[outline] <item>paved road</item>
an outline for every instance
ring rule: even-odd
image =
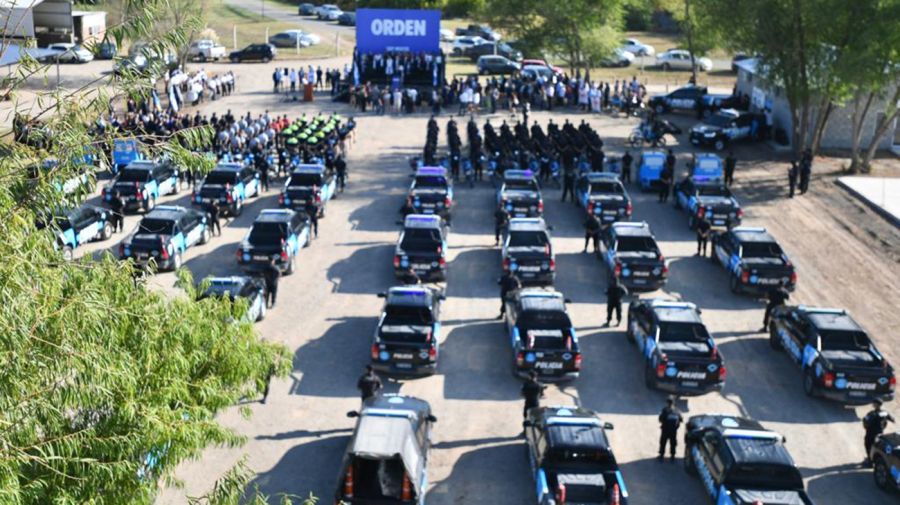
[[[406,158],[422,149],[427,116],[401,118],[367,116],[359,119],[359,140],[351,149],[349,190],[330,203],[317,240],[302,253],[298,273],[282,280],[278,305],[258,327],[263,338],[283,342],[295,351],[294,371],[289,379],[274,382],[268,404],[248,404],[254,416],[245,421],[234,408],[220,419],[249,438],[245,447],[208,450],[199,461],[185,463],[176,476],[185,482],[184,490],[164,489],[157,503],[178,504],[209,490],[217,478],[243,456],[258,474],[254,483],[267,493],[314,493],[327,499],[334,490],[338,462],[354,423],[343,414],[359,405],[354,381],[368,360],[369,340],[381,303],[375,294],[394,283],[390,263],[397,232],[396,213],[409,180]],[[463,504],[518,505],[530,502],[532,488],[521,440],[519,382],[509,374],[510,355],[497,313],[498,251],[492,247],[492,189],[487,185],[457,188],[457,208],[450,240],[450,270],[439,375],[424,379],[388,383],[387,389],[428,399],[439,419],[430,461],[428,503],[436,505]],[[730,294],[725,273],[709,261],[693,256],[694,242],[683,215],[632,188],[636,219],[650,222],[671,265],[671,281],[659,295],[697,302],[726,359],[729,375],[725,392],[679,402],[687,414],[718,412],[751,415],[784,435],[817,503],[885,503],[885,496],[875,489],[869,473],[856,466],[863,456],[859,411],[804,397],[798,373],[783,356],[770,351],[764,335],[756,333],[762,317],[762,303]],[[686,475],[679,464],[654,462],[658,430],[655,417],[665,397],[644,387],[639,354],[625,339],[623,327],[602,328],[605,269],[592,255],[582,254],[582,233],[579,209],[559,202],[558,189],[546,190],[546,219],[555,226],[559,289],[572,299],[571,314],[582,340],[585,372],[574,384],[549,389],[547,403],[585,405],[616,425],[611,437],[634,504],[696,505],[706,503],[700,483]],[[896,264],[879,261],[877,248],[853,236],[810,197],[793,201],[771,199],[782,176],[763,162],[753,162],[740,172],[738,190],[747,207],[747,224],[769,226],[789,251],[801,274],[797,300],[848,307],[880,340],[882,349],[897,361],[895,330],[900,324],[890,301],[898,296]],[[223,236],[188,252],[185,265],[197,276],[237,273],[234,252],[258,210],[277,205],[274,190],[246,206],[244,215],[227,224]],[[270,68],[262,65],[236,66],[242,93],[208,105],[207,111],[275,111],[292,115],[335,107],[328,103],[284,105],[265,92]],[[593,115],[588,119],[618,154],[631,122]],[[173,274],[159,274],[152,282],[161,289],[175,293]],[[92,244],[87,253],[115,245],[121,236],[108,243]],[[759,158],[757,151],[741,150],[742,159]],[[531,117],[546,124],[547,113],[535,113]],[[131,215],[127,226],[134,227],[139,217]],[[186,204],[186,194],[171,199]],[[809,230],[797,234],[798,222]],[[572,122],[589,116],[571,115]]]
[[[251,12],[262,14],[277,21],[295,23],[302,29],[323,36],[323,42],[332,40],[335,33],[355,38],[355,27],[341,26],[335,22],[320,21],[314,17],[300,16],[296,7],[291,8],[279,3],[261,0],[226,0],[226,4],[244,9]],[[325,35],[330,35],[331,39],[326,39]]]

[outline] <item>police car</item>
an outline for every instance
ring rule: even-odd
[[[647,222],[617,222],[601,231],[602,260],[606,263],[609,279],[617,278],[622,285],[633,291],[653,291],[665,285],[668,275],[668,267]]]
[[[304,214],[287,209],[267,209],[260,212],[236,251],[237,261],[242,268],[249,271],[260,270],[267,267],[271,260],[275,259],[275,265],[287,275],[294,273],[296,266],[296,257],[301,248],[308,246],[311,240],[310,219]]]
[[[585,174],[580,177],[576,185],[576,198],[578,202],[585,210],[587,214],[597,216],[603,224],[630,219],[633,210],[630,196],[616,174],[612,173],[595,172]]]
[[[877,486],[886,491],[895,492],[900,490],[900,433],[880,434],[876,439],[873,445],[869,456],[873,466],[873,476]]]
[[[407,200],[417,214],[436,214],[449,221],[453,202],[453,187],[447,175],[446,169],[442,167],[422,167],[417,169],[408,193]]]
[[[503,232],[503,238],[501,252],[501,264],[504,272],[513,271],[523,284],[552,284],[555,279],[555,255],[550,234],[551,227],[547,226],[542,218],[512,218]]]
[[[139,266],[147,266],[152,260],[158,268],[165,270],[175,270],[182,265],[184,252],[193,245],[208,243],[211,231],[207,228],[206,215],[193,209],[177,206],[158,206],[143,217],[136,231],[123,240],[119,247],[119,252],[122,259],[132,258]]]
[[[713,502],[718,505],[770,505],[815,505],[805,491],[802,476],[784,445],[784,438],[779,434],[768,430],[755,420],[721,415],[699,415],[690,418],[686,426],[684,467],[689,474],[698,476]]]
[[[121,170],[108,186],[104,188],[103,195],[104,202],[111,202],[117,193],[125,198],[126,205],[125,210],[139,210],[150,211],[154,209],[160,197],[167,194],[177,194],[179,189],[178,170],[170,161],[134,161]]]
[[[720,174],[721,163],[718,157],[710,158],[702,156],[695,160],[693,173],[674,185],[674,206],[686,211],[688,215],[688,225],[693,230],[699,221],[705,218],[712,227],[720,227],[731,228],[740,225],[743,217],[743,211],[738,201],[724,183]],[[704,161],[716,167],[710,170],[704,170]]]
[[[532,408],[523,422],[529,462],[536,486],[536,503],[543,505],[562,505],[567,504],[590,505],[627,505],[629,494],[606,433],[614,428],[611,423],[601,421],[595,412],[581,407],[552,406]]]
[[[790,291],[794,290],[797,280],[797,275],[793,265],[774,238],[764,228],[748,227],[738,227],[713,236],[713,254],[711,259],[720,263],[729,273],[731,290],[735,293],[749,293],[763,295],[776,288],[783,287]]]
[[[441,302],[445,297],[437,289],[427,286],[412,286],[394,287],[378,295],[386,300],[374,334],[371,349],[372,366],[377,370],[393,374],[425,375],[434,373],[437,369],[439,352],[439,341],[441,332],[440,313]]]
[[[57,177],[54,173],[59,165],[59,160],[54,158],[45,159],[42,163],[29,166],[29,177],[36,179],[43,177],[50,177],[53,187],[65,196],[71,196],[79,193],[87,195],[92,191],[93,177],[92,171],[95,168],[85,160],[89,157],[87,155],[85,159],[77,163],[71,175],[66,178]]]
[[[655,150],[649,150],[643,152],[638,162],[638,174],[637,181],[642,191],[646,191],[658,189],[661,183],[660,180],[665,166],[666,156],[663,151]]]
[[[538,217],[542,216],[544,208],[540,187],[532,170],[505,170],[503,177],[503,181],[497,192],[497,204],[508,212],[511,217]]]
[[[229,298],[233,303],[239,298],[247,300],[247,310],[242,319],[247,322],[254,322],[261,321],[266,316],[266,298],[265,285],[261,277],[235,276],[213,277],[207,279],[207,288],[200,294],[199,299],[214,298]]]
[[[78,208],[59,209],[49,218],[49,222],[37,222],[39,230],[51,225],[56,235],[56,246],[62,251],[64,259],[69,262],[73,257],[74,249],[90,241],[109,239],[113,233],[113,229],[109,219],[109,212],[102,208],[90,205],[83,205]]]
[[[744,139],[758,140],[762,139],[766,123],[765,116],[761,114],[739,111],[732,109],[724,109],[706,118],[702,123],[696,125],[690,129],[689,136],[691,143],[696,146],[711,147],[718,151],[722,150],[733,141]]]
[[[442,281],[446,279],[446,229],[440,217],[436,215],[424,215],[413,214],[406,216],[403,226],[395,251],[393,262],[395,273],[398,277],[404,276],[411,268],[422,281]]]
[[[878,350],[867,334],[845,310],[813,307],[801,305],[777,307],[773,312],[769,328],[771,347],[776,350],[784,350],[794,363],[799,366],[803,374],[802,382],[804,391],[810,396],[819,396],[844,403],[870,403],[877,398],[887,402],[893,400],[896,383],[896,378],[892,367]]]
[[[514,358],[513,367],[514,374],[520,377],[525,377],[532,371],[536,371],[543,380],[573,380],[579,376],[582,362],[582,356],[574,326],[569,318],[565,304],[569,302],[559,292],[542,288],[524,288],[511,294],[506,301],[505,323],[510,340]]]
[[[325,217],[326,203],[334,197],[336,189],[336,176],[323,165],[311,164],[305,164],[294,167],[279,196],[279,204],[283,207],[303,211],[309,202],[313,202],[318,210],[320,216]]]
[[[662,114],[676,110],[687,111],[695,111],[697,108],[697,101],[703,101],[706,110],[714,110],[730,103],[731,95],[721,95],[709,94],[706,87],[689,85],[678,89],[665,95],[652,96],[647,104],[659,114]]]
[[[249,198],[260,194],[260,187],[259,174],[254,168],[237,163],[219,163],[194,190],[191,201],[195,205],[205,205],[214,201],[218,202],[222,209],[233,216],[241,215],[245,201]]]
[[[715,343],[701,319],[699,309],[692,303],[652,299],[638,299],[631,302],[628,312],[627,336],[637,345],[645,361],[644,376],[647,387],[684,395],[695,395],[722,390],[726,377],[726,367]]]

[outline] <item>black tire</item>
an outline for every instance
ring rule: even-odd
[[[272,60],[271,59],[269,56],[264,56],[262,59],[262,61],[263,63],[267,63]]]
[[[243,210],[243,201],[239,196],[234,205],[233,214],[236,218],[242,214]]]
[[[671,66],[668,62],[664,62],[662,65],[662,69],[665,71],[667,71],[671,70]]]
[[[782,345],[778,337],[775,327],[775,323],[770,323],[769,328],[769,342],[770,346],[773,350],[778,351],[782,350]]]
[[[685,451],[684,455],[683,462],[684,469],[687,474],[691,476],[696,476],[698,475],[691,450],[691,446],[685,443]]]
[[[894,487],[891,481],[891,477],[884,459],[880,457],[876,457],[873,466],[873,476],[876,486],[885,491],[892,491]]]
[[[286,270],[285,271],[285,275],[290,275],[294,273],[295,271],[295,257],[297,256],[291,256],[289,260],[288,266]]]
[[[236,64],[241,62],[241,59],[238,57],[231,57],[230,60],[231,63],[235,63]]]
[[[210,229],[208,228],[204,228],[201,235],[201,240],[200,238],[199,244],[204,245],[208,243],[211,237],[210,234]]]
[[[658,104],[655,106],[655,110],[657,114],[662,114],[666,112],[665,106],[662,104]]]
[[[156,197],[151,195],[147,201],[146,207],[146,211],[149,212],[156,208]]]
[[[201,53],[199,56],[199,60],[201,63],[205,63],[207,60],[205,54]]]
[[[634,343],[634,335],[632,329],[632,323],[633,321],[630,313],[626,319],[626,333],[625,331],[626,338],[629,342]]]
[[[176,252],[173,257],[173,261],[171,270],[174,271],[178,270],[183,264],[183,259],[181,251],[176,251]]]
[[[814,397],[818,396],[817,393],[814,382],[814,379],[811,371],[806,371],[803,376],[803,384],[802,382],[804,393],[809,397]]]
[[[62,251],[63,259],[66,261],[72,261],[74,252],[73,251],[73,247],[67,245],[63,247]]]
[[[732,275],[730,278],[730,288],[731,292],[735,294],[739,294],[740,289],[739,288],[739,283],[736,276]]]
[[[261,309],[256,319],[256,323],[261,321],[265,318],[267,310],[266,305],[266,301],[264,298],[263,301]]]
[[[104,223],[104,224],[100,234],[100,240],[107,240],[111,237],[113,233],[112,224],[108,221]]]
[[[179,193],[180,189],[181,182],[180,180],[176,180],[176,181],[173,185],[172,189],[169,194],[172,195],[176,195]]]

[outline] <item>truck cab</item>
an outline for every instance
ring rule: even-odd
[[[550,230],[542,218],[512,218],[503,233],[501,253],[501,264],[504,272],[510,271],[514,272],[523,284],[552,285],[555,279],[556,270],[555,257]]]
[[[576,186],[576,195],[578,203],[583,207],[588,215],[596,215],[602,223],[606,224],[622,220],[629,220],[633,209],[630,196],[624,186],[619,179],[617,174],[605,172],[592,172],[581,175]]]
[[[421,167],[415,172],[407,197],[408,202],[417,214],[436,214],[449,222],[453,203],[453,189],[452,184],[447,176],[447,170],[443,167]]]
[[[376,370],[387,373],[401,375],[430,375],[436,371],[438,363],[440,335],[441,331],[440,314],[441,303],[445,297],[439,290],[429,286],[411,285],[390,288],[387,292],[379,293],[379,297],[384,298],[385,303],[374,334],[371,350],[372,365]]]

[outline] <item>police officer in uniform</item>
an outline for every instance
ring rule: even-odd
[[[374,397],[383,388],[383,384],[371,365],[366,365],[366,372],[357,380],[357,388],[360,392],[362,401],[364,402],[368,399]]]
[[[700,218],[700,219],[696,226],[697,244],[697,254],[695,255],[705,257],[707,252],[707,246],[711,231],[711,225],[705,216]]]
[[[734,155],[733,151],[730,151],[728,156],[726,157],[724,165],[724,182],[726,186],[731,186],[733,183],[734,174],[736,167],[736,159]]]
[[[502,230],[508,226],[510,217],[508,212],[504,207],[500,206],[495,212],[495,246],[499,245],[499,241]]]
[[[342,155],[338,155],[334,162],[336,173],[338,186],[341,193],[345,192],[344,191],[347,177],[347,165]]]
[[[608,287],[605,293],[607,298],[607,319],[605,325],[609,327],[612,317],[614,311],[617,319],[616,327],[621,323],[622,311],[622,300],[628,293],[627,288],[622,285],[617,277],[614,277],[611,283]]]
[[[599,253],[599,237],[602,225],[597,216],[591,213],[587,215],[584,225],[585,227],[585,234],[584,239],[585,239],[583,252],[586,253],[588,249],[589,242],[593,239],[593,249],[595,253]]]
[[[527,418],[528,412],[531,408],[539,407],[541,397],[543,397],[546,387],[538,381],[538,376],[536,372],[532,370],[523,384],[521,390],[522,395],[525,399],[525,403],[523,411],[523,418]]]
[[[124,211],[126,204],[123,196],[117,190],[109,204],[110,208],[110,223],[114,232],[123,231],[124,225]]]
[[[787,300],[789,299],[790,295],[786,289],[782,287],[768,291],[768,301],[765,310],[763,325],[759,332],[763,332],[767,331],[772,310],[777,307],[784,305]]]
[[[865,449],[865,455],[864,466],[871,466],[870,456],[871,452],[871,448],[877,436],[883,433],[886,427],[888,422],[895,422],[894,417],[881,409],[883,402],[879,399],[874,399],[874,408],[863,419],[863,424],[865,431],[864,443]]]
[[[659,202],[663,203],[667,202],[670,194],[670,187],[674,178],[676,158],[671,148],[669,150],[665,162],[665,168],[661,171],[660,179]]]
[[[208,216],[208,225],[209,225],[211,234],[214,233],[219,236],[221,236],[221,227],[219,219],[220,215],[220,210],[218,202],[216,200],[212,200],[207,206],[206,208]]]
[[[266,304],[267,308],[274,307],[276,301],[279,279],[281,275],[281,272],[279,268],[275,263],[274,256],[262,272],[265,284],[266,298]]]
[[[796,160],[792,160],[790,169],[788,170],[789,188],[789,198],[793,198],[795,193],[799,175],[799,168]]]
[[[500,314],[496,319],[503,319],[506,310],[505,303],[508,294],[521,288],[521,283],[513,271],[508,271],[498,280],[498,284],[500,287],[500,295],[501,301]]]
[[[311,199],[306,202],[304,209],[305,213],[309,216],[312,229],[315,238],[319,237],[318,236],[318,215],[319,213],[318,208],[314,201]]]
[[[630,153],[630,151],[626,150],[622,158],[621,178],[623,183],[631,183],[631,166],[633,162],[633,158]]]
[[[663,461],[667,442],[670,450],[670,460],[674,462],[677,444],[677,432],[683,420],[680,410],[674,404],[675,402],[674,397],[669,396],[666,401],[667,405],[663,408],[658,417],[661,428],[661,433],[659,445],[658,461]]]
[[[567,195],[569,195],[574,204],[575,200],[575,195],[574,191],[575,181],[575,171],[570,162],[570,164],[566,166],[564,170],[563,183],[563,187],[562,202],[565,202]]]

